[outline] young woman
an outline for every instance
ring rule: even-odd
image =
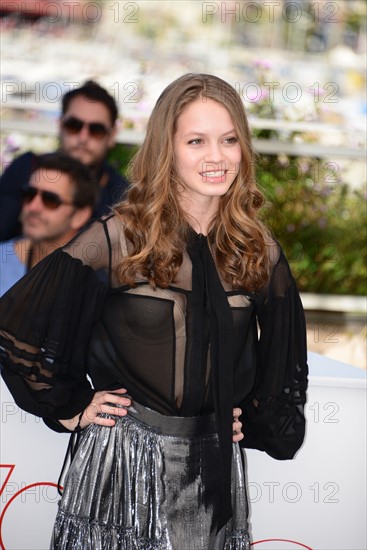
[[[69,470],[54,529],[52,549],[248,550],[249,544],[244,459],[239,443],[238,407],[243,410],[244,437],[240,445],[261,450],[278,459],[292,458],[303,442],[305,422],[303,414],[307,377],[304,315],[295,283],[281,249],[257,217],[264,200],[254,181],[254,160],[247,120],[240,97],[232,87],[213,75],[187,74],[169,85],[159,98],[148,123],[146,140],[132,162],[130,176],[132,183],[127,199],[116,206],[111,216],[94,222],[80,236],[42,261],[0,301],[3,376],[20,407],[45,418],[46,423],[57,430],[80,431],[80,441]]]

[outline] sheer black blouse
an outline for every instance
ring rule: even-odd
[[[69,244],[46,257],[0,299],[0,359],[3,377],[19,406],[29,412],[50,420],[70,418],[81,412],[91,401],[95,391],[125,387],[133,399],[165,415],[192,416],[215,411],[224,460],[228,467],[231,450],[232,408],[239,405],[243,410],[244,447],[261,449],[277,459],[291,459],[303,441],[305,425],[303,411],[307,381],[307,370],[304,314],[295,283],[282,250],[275,242],[270,243],[271,271],[269,282],[261,291],[253,293],[231,288],[219,277],[207,238],[192,232],[177,280],[167,289],[152,289],[142,277],[135,288],[119,284],[114,274],[115,267],[130,250],[120,223],[113,215],[104,220],[97,220]]]

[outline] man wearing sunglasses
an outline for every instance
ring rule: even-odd
[[[107,212],[109,206],[118,201],[128,185],[127,180],[122,176],[110,165],[106,161],[107,154],[114,145],[117,131],[116,123],[118,115],[117,105],[113,97],[103,88],[93,81],[87,81],[83,86],[67,92],[62,98],[62,112],[59,123],[60,149],[67,154],[77,159],[89,168],[98,181],[99,185],[99,192],[93,216],[98,217]],[[21,207],[21,197],[20,188],[23,181],[28,181],[36,162],[36,155],[29,151],[15,159],[4,172],[0,179],[0,241],[8,240],[21,234],[19,215]]]
[[[31,268],[47,255],[73,238],[83,227],[91,217],[98,193],[98,185],[88,168],[76,159],[62,153],[52,153],[38,157],[38,166],[31,176],[30,181],[21,188],[22,204],[20,218],[22,225],[23,237],[5,242],[0,244],[0,296],[4,293]]]

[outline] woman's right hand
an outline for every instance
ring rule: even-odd
[[[110,415],[123,417],[128,413],[126,407],[131,406],[131,399],[122,395],[128,391],[123,388],[112,391],[100,391],[95,393],[92,401],[84,411],[79,424],[80,428],[84,428],[92,423],[104,426],[114,426],[116,421],[112,418],[100,416],[102,412]]]
[[[77,415],[72,419],[58,421],[69,430],[75,430],[78,426],[82,429],[93,423],[98,425],[111,427],[115,425],[115,419],[108,417],[101,416],[102,413],[120,417],[127,415],[127,409],[125,408],[131,406],[131,399],[123,395],[128,391],[123,388],[111,391],[99,391],[95,393],[93,399],[83,412],[81,416]]]

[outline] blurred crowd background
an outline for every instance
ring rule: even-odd
[[[36,152],[52,151],[57,144],[57,122],[62,94],[92,77],[114,94],[120,109],[119,142],[109,158],[122,172],[142,139],[150,111],[163,88],[176,77],[188,72],[209,72],[225,79],[239,91],[247,108],[258,155],[257,175],[268,201],[264,216],[285,249],[301,291],[306,309],[310,349],[366,369],[366,171],[365,158],[367,109],[366,102],[366,0],[251,0],[204,2],[196,0],[94,1],[83,0],[23,1],[0,0],[1,54],[1,170],[17,155],[30,149]]]

